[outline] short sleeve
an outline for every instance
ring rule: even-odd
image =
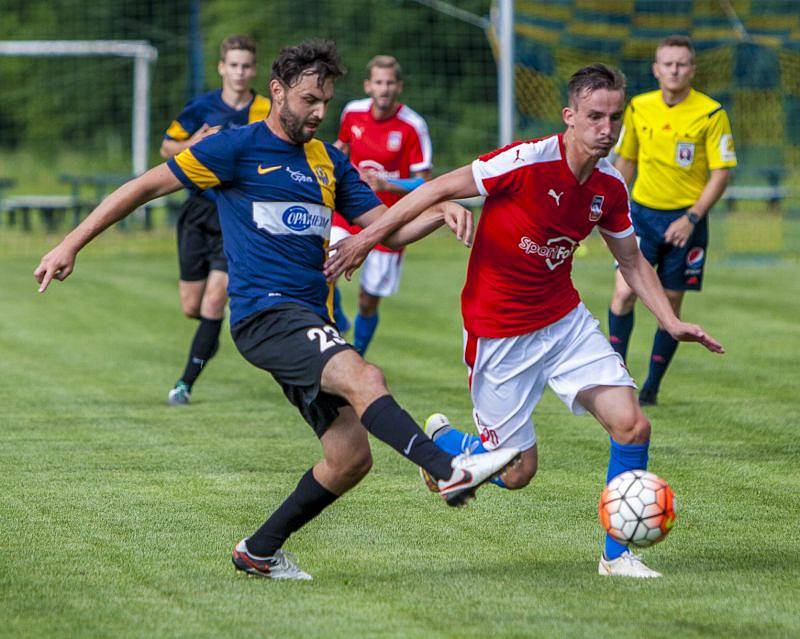
[[[725,111],[721,108],[709,117],[709,125],[706,134],[706,151],[708,159],[709,169],[731,168],[737,165],[737,161],[732,133],[729,120]]]
[[[522,185],[522,171],[518,169],[525,166],[525,160],[522,142],[515,142],[509,145],[478,157],[472,164],[472,174],[479,193],[484,196],[496,195],[502,192],[517,191]],[[518,168],[514,165],[522,160]]]
[[[351,144],[351,129],[349,121],[348,112],[346,111],[341,115],[340,126],[338,136],[338,140],[346,144]]]
[[[336,165],[336,183],[335,206],[336,210],[351,223],[358,217],[382,203],[374,192],[359,176],[358,172],[343,154]]]
[[[624,112],[623,121],[619,139],[615,148],[616,154],[628,160],[637,160],[639,145],[634,122],[634,107],[629,103]]]
[[[187,139],[202,126],[203,123],[199,121],[201,117],[195,100],[187,104],[175,120],[171,124],[165,132],[165,138],[178,141],[183,141]]]
[[[600,231],[605,235],[616,238],[622,238],[634,233],[634,228],[632,224],[628,194],[627,189],[623,182],[620,189],[619,195],[614,199],[609,211],[603,216],[598,224]]]
[[[432,168],[432,145],[428,128],[426,124],[420,117],[419,120],[412,128],[413,134],[407,137],[407,150],[406,150],[409,166],[409,170],[411,174],[427,171]]]
[[[179,153],[166,163],[176,176],[187,188],[208,189],[233,180],[236,154],[236,143],[235,130],[217,133],[206,138]]]

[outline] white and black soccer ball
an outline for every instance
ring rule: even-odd
[[[599,507],[600,520],[609,535],[621,543],[642,548],[650,546],[664,539],[673,527],[675,519],[675,501],[673,492],[666,481],[654,474],[643,470],[631,470],[619,474],[608,483],[601,496]]]

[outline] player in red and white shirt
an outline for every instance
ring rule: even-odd
[[[423,183],[428,178],[432,164],[432,147],[426,123],[421,116],[407,106],[397,102],[403,87],[400,65],[394,57],[381,55],[371,59],[367,66],[364,89],[369,98],[349,102],[344,108],[336,146],[346,153],[365,181],[370,185],[384,204],[391,206],[407,193]],[[378,307],[381,298],[394,294],[399,286],[403,257],[402,250],[394,250],[378,244],[366,259],[361,272],[358,315],[355,320],[353,342],[357,351],[363,355],[369,345],[378,323]],[[359,231],[360,227],[348,224],[342,216],[334,214],[331,244]],[[349,324],[339,302],[338,289],[335,293],[335,314],[340,330],[346,331]]]
[[[531,416],[548,384],[574,414],[591,412],[612,437],[607,479],[631,469],[647,468],[650,425],[634,395],[635,384],[575,290],[570,276],[573,254],[579,244],[597,225],[627,282],[675,340],[699,342],[712,352],[723,352],[721,345],[696,325],[683,322],[675,315],[655,273],[638,248],[629,217],[628,198],[623,178],[605,158],[619,137],[625,97],[623,75],[599,63],[580,70],[570,80],[563,118],[567,128],[563,134],[533,141],[514,143],[434,180],[402,199],[362,234],[339,245],[325,268],[329,277],[355,268],[372,245],[437,201],[481,195],[487,196],[475,238],[462,299],[465,334],[465,361],[469,368],[471,397],[480,438],[456,431],[439,413],[430,417],[425,429],[444,450],[466,447],[478,453],[510,445],[523,451],[520,463],[504,472],[498,483],[510,489],[527,486],[537,470],[537,444]],[[659,577],[626,548],[608,536],[599,567],[600,574],[639,577]],[[458,234],[469,236],[471,229],[465,228]]]

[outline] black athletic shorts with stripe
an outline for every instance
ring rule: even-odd
[[[349,404],[345,399],[322,391],[320,387],[322,371],[332,356],[344,350],[353,349],[340,335],[335,327],[310,309],[298,303],[286,302],[249,316],[231,328],[233,340],[241,354],[253,365],[270,373],[281,386],[285,395],[320,438],[338,416],[340,408]]]
[[[197,281],[206,279],[211,269],[227,272],[227,261],[223,251],[222,235],[217,210],[214,203],[198,195],[191,195],[182,206],[177,224],[178,255],[181,281]]]

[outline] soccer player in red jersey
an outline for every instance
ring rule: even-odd
[[[338,138],[335,145],[345,153],[383,203],[390,206],[427,179],[432,165],[432,147],[427,126],[423,118],[407,106],[397,102],[403,87],[401,66],[393,56],[377,55],[367,63],[364,90],[368,98],[349,102],[343,110]],[[399,286],[403,256],[402,249],[397,250],[378,244],[367,257],[361,271],[358,314],[355,320],[353,340],[356,350],[363,355],[372,339],[379,320],[378,309],[381,298],[394,294]],[[338,213],[334,216],[331,240],[332,244],[359,231],[360,227],[350,224]],[[340,307],[336,311],[336,319],[340,329],[346,331],[349,323]]]
[[[455,431],[442,416],[432,416],[425,429],[442,448],[468,448],[480,452],[511,445],[523,451],[520,463],[503,474],[503,486],[518,489],[528,484],[537,470],[537,444],[531,416],[547,384],[575,415],[590,412],[611,435],[607,480],[627,470],[647,468],[650,425],[634,394],[635,385],[623,363],[581,301],[571,279],[572,256],[578,245],[597,225],[629,285],[676,340],[701,342],[711,352],[724,353],[722,346],[697,325],[685,323],[675,315],[656,274],[639,250],[630,220],[627,188],[621,175],[606,158],[619,137],[625,99],[624,77],[616,70],[597,63],[579,70],[569,81],[568,104],[563,110],[566,132],[542,139],[514,143],[434,180],[408,195],[359,235],[337,245],[325,268],[328,276],[349,275],[374,244],[436,202],[454,198],[486,196],[469,263],[461,304],[465,328],[465,360],[469,368],[471,397],[480,438]],[[599,567],[600,574],[647,578],[661,576],[623,546],[608,536]]]

